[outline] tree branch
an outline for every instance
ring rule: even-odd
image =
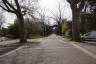
[[[14,11],[7,9],[4,7],[0,5],[0,7],[4,10],[8,12],[15,13]]]
[[[18,0],[15,0],[15,3],[17,7],[17,10],[21,11],[20,6]]]
[[[84,8],[85,2],[87,0],[81,0],[81,4],[79,6],[79,11],[80,11]]]
[[[4,2],[9,6],[11,7],[9,8],[11,8],[15,11],[17,10],[12,6],[14,5],[12,5],[6,0],[1,0]]]
[[[1,5],[0,6],[3,10],[8,10],[6,8]]]
[[[68,1],[71,5],[71,0],[67,0],[67,3]]]
[[[5,6],[9,11],[10,9],[6,3],[5,1],[2,1]]]

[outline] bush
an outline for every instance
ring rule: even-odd
[[[73,23],[65,21],[62,27],[62,33],[65,34],[65,33],[70,31],[72,27],[71,23],[72,24]]]
[[[14,38],[12,35],[8,34],[5,36],[8,38]]]

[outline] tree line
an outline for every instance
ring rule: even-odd
[[[81,40],[82,42],[81,38],[81,35],[79,34],[84,33],[90,31],[92,28],[93,30],[95,26],[96,16],[96,1],[94,0],[66,0],[70,5],[70,7],[72,11],[72,20],[71,27],[72,31],[71,29],[72,33],[72,40],[80,42]],[[46,16],[45,11],[41,14],[39,12],[37,12],[38,8],[36,5],[38,2],[38,0],[26,0],[28,1],[24,0],[0,0],[1,4],[0,2],[0,6],[4,11],[15,14],[17,18],[18,22],[17,20],[19,30],[17,31],[19,31],[20,43],[26,43],[27,41],[26,29],[24,28],[26,28],[25,25],[25,18],[23,17],[29,16],[34,19],[35,19],[35,15],[34,17],[35,12],[36,12],[39,13],[42,23],[43,27],[42,28],[44,29],[43,33],[44,31],[43,35],[48,34],[45,32],[52,32],[52,28],[51,28],[47,25],[46,24],[44,21],[46,21],[45,19],[45,17],[46,19],[45,14]],[[64,19],[62,15],[63,13],[62,14],[62,10],[59,3],[58,12],[56,16],[53,12],[51,12],[53,15],[54,16],[50,18],[52,18],[56,21],[57,27],[57,34],[61,35],[62,33],[62,27],[66,20]],[[91,21],[93,22],[90,22]]]
[[[56,13],[54,16],[58,26],[58,29],[56,29],[60,31],[56,34],[62,35],[62,29],[63,31],[63,32],[68,29],[70,30],[68,30],[70,35],[71,37],[72,35],[72,40],[79,42],[82,41],[81,36],[83,34],[92,30],[96,30],[95,28],[96,24],[95,26],[96,22],[96,1],[94,0],[66,0],[70,5],[70,7],[72,11],[72,21],[70,22],[71,21],[67,22],[69,21],[63,18],[65,17],[61,17],[64,15],[61,15],[65,13],[62,13],[62,8],[61,10],[60,4],[58,9],[59,11],[59,12],[56,16]],[[64,25],[66,26],[63,26]]]

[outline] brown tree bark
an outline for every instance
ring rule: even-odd
[[[12,13],[16,14],[18,20],[19,28],[20,39],[20,43],[26,43],[27,41],[26,37],[26,33],[24,25],[24,20],[23,15],[21,10],[20,3],[19,4],[18,0],[14,0],[14,1],[16,5],[14,8],[14,5],[11,4],[9,0],[1,0],[3,5],[0,5],[1,8],[6,11]]]
[[[72,17],[72,39],[75,41],[80,42],[81,41],[80,30],[80,12],[79,12],[76,10],[72,9],[72,14],[73,12]],[[73,6],[73,8],[74,8],[74,7]]]
[[[20,43],[26,43],[27,42],[26,33],[25,27],[24,24],[24,19],[22,15],[23,14],[18,13],[20,14],[16,14],[18,19],[19,32],[20,38]]]
[[[62,25],[60,23],[58,26],[58,30],[56,31],[58,31],[58,35],[62,35]]]
[[[84,8],[85,2],[87,0],[67,0],[70,4],[70,6],[72,10],[72,40],[79,42],[81,42],[80,29],[79,30],[80,26],[80,14],[83,8]]]

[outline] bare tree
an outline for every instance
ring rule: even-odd
[[[17,17],[19,22],[18,23],[19,24],[19,33],[20,33],[20,43],[26,43],[27,42],[27,39],[26,39],[26,32],[25,32],[25,27],[24,27],[24,17],[23,17],[26,13],[27,10],[25,9],[26,6],[30,6],[26,4],[29,3],[29,2],[32,3],[33,2],[33,0],[27,0],[27,1],[26,0],[2,0],[0,1],[1,3],[0,3],[0,6],[4,10],[11,13],[13,13],[16,14]],[[26,6],[25,6],[26,5]],[[31,6],[31,5],[30,5]]]
[[[0,16],[0,29],[2,29],[4,22],[5,24],[5,19],[2,13]]]
[[[46,21],[46,14],[47,10],[45,9],[40,9],[37,13],[39,14],[40,20],[42,22],[43,34],[45,37],[46,33],[46,25],[45,27]]]
[[[56,10],[54,14],[54,11],[49,11],[52,13],[52,17],[50,18],[53,18],[55,20],[58,27],[57,26],[58,30],[57,28],[57,32],[60,36],[62,33],[62,26],[64,18],[64,10],[66,9],[61,7],[61,3],[60,2],[57,8],[57,13]]]
[[[80,25],[79,26],[80,22],[80,14],[83,8],[84,8],[85,2],[87,0],[67,0],[70,4],[70,6],[72,10],[72,36],[74,41],[76,41],[80,42],[81,40],[80,33],[80,29],[79,31]]]

